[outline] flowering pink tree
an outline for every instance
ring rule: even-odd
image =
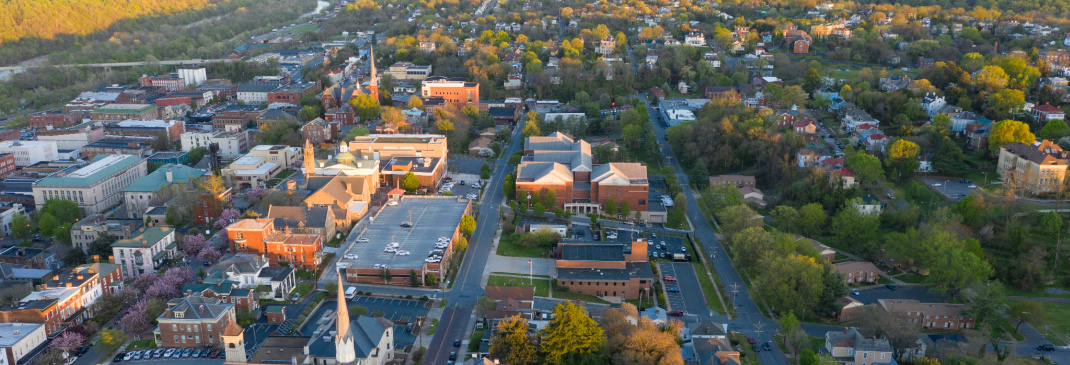
[[[154,273],[144,273],[137,277],[131,286],[137,292],[145,292],[157,279],[157,275]]]
[[[214,226],[218,229],[222,229],[228,226],[233,221],[239,218],[241,215],[240,211],[234,208],[228,208],[223,210],[220,214],[219,219],[215,222]]]
[[[86,343],[86,337],[82,334],[70,331],[66,331],[60,335],[51,342],[52,347],[65,352],[71,352],[76,349],[80,348]]]
[[[158,298],[165,301],[177,297],[181,295],[181,290],[184,285],[194,280],[196,276],[188,267],[182,266],[169,269],[160,277],[145,291],[145,295],[152,298]]]
[[[119,324],[123,331],[131,335],[137,336],[151,329],[151,319],[149,317],[148,309],[149,305],[147,297],[134,304],[126,315],[122,317]]]
[[[261,187],[256,187],[249,189],[246,193],[246,199],[252,202],[258,201],[263,197],[267,190]]]
[[[212,247],[207,247],[200,252],[197,257],[200,261],[213,262],[221,257],[219,251]]]
[[[195,235],[187,235],[183,236],[182,242],[183,242],[182,248],[185,253],[189,256],[195,256],[206,246],[207,242],[203,234],[199,234]]]

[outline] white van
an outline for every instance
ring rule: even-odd
[[[348,287],[345,292],[345,296],[347,300],[351,300],[355,297],[356,291],[357,291],[355,287]]]

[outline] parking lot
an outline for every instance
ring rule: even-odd
[[[982,182],[962,182],[960,178],[952,177],[936,177],[924,176],[920,178],[924,183],[937,192],[951,199],[956,201],[972,193],[976,188],[976,185]],[[970,188],[971,185],[975,186],[974,188]]]
[[[642,239],[648,243],[648,256],[652,258],[657,257],[671,259],[673,254],[680,253],[687,255],[691,255],[691,248],[687,247],[687,243],[683,237],[646,232],[637,232],[624,228],[606,229],[607,236],[605,240],[610,242],[629,243],[634,239]],[[615,234],[616,238],[609,238],[614,236]]]
[[[192,363],[201,364],[222,364],[225,360],[222,354],[215,359],[204,357],[199,357],[195,358],[191,357],[173,358],[154,358],[148,359],[144,358],[137,360],[125,360],[120,363],[168,364],[175,364],[175,365]],[[148,349],[152,351],[156,349]],[[144,350],[136,350],[140,352]]]
[[[435,244],[440,237],[452,238],[470,201],[451,197],[410,197],[406,196],[397,206],[386,206],[359,238],[369,239],[367,243],[355,242],[339,261],[355,268],[373,268],[377,265],[387,265],[391,269],[422,269],[430,252],[436,249]],[[387,252],[383,250],[391,243],[397,243],[396,252]],[[400,227],[403,222],[411,223],[412,227]],[[400,254],[407,251],[408,255]]]
[[[666,290],[666,298],[669,310],[677,310],[687,313],[705,315],[709,314],[709,309],[702,294],[700,285],[693,266],[688,263],[675,263],[663,262],[658,264],[662,276],[672,276],[678,280],[672,281],[661,280]],[[669,292],[670,288],[677,290],[679,292]]]
[[[428,312],[424,302],[417,300],[394,299],[373,297],[357,296],[352,300],[348,300],[349,306],[358,305],[369,309],[369,313],[378,310],[384,312],[384,318],[393,321],[402,321],[407,319],[407,322],[415,321],[417,316],[426,316]]]

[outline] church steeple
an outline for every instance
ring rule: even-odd
[[[304,161],[303,163],[304,167],[305,181],[308,182],[308,177],[315,175],[315,170],[316,166],[314,146],[309,139],[306,139],[304,150]]]
[[[344,295],[345,288],[343,284],[342,277],[345,273],[344,269],[338,273],[338,278],[337,301],[338,305],[336,313],[336,329],[337,329],[335,341],[336,351],[336,360],[338,365],[351,365],[356,363],[355,344],[353,336],[350,327],[350,321],[346,299]]]
[[[370,52],[369,56],[370,62],[370,70],[369,68],[370,76],[369,84],[368,88],[369,94],[375,101],[379,102],[379,96],[378,83],[377,72],[375,64],[374,48],[373,44],[369,45]]]

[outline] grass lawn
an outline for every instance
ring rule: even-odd
[[[437,329],[437,328],[439,321],[437,318],[433,318],[432,321],[431,325],[428,331],[427,330],[427,335],[430,336],[434,334]]]
[[[707,272],[706,268],[699,262],[692,262],[701,287],[702,291],[709,306],[715,312],[723,314],[724,306],[720,298],[717,294],[715,285],[706,274]],[[711,272],[714,276],[717,274]]]
[[[536,296],[546,297],[549,296],[550,286],[550,281],[546,279],[536,279],[532,282],[529,278],[525,277],[515,276],[491,275],[488,280],[487,286],[529,287],[534,287]]]
[[[878,279],[878,284],[892,284],[893,282],[893,281],[883,276],[879,276]]]
[[[295,273],[295,277],[298,279],[315,280],[316,276],[315,272],[308,270],[296,270]]]
[[[612,304],[598,297],[593,295],[558,291],[553,291],[553,297],[557,299],[577,300],[581,300],[589,303],[606,304]]]
[[[909,275],[904,275],[897,277],[899,279],[905,282],[919,284],[926,283],[926,277],[921,275],[911,275],[907,274]]]
[[[520,273],[499,272],[492,272],[492,274],[497,274],[509,276],[523,276],[527,277],[528,275]],[[548,279],[552,277],[545,275],[532,275],[533,277],[538,278],[544,278]]]
[[[127,348],[127,350],[145,349],[152,348],[156,348],[155,339],[149,338],[151,339],[147,339],[134,341],[133,340]]]
[[[1070,294],[1053,294],[1046,291],[1045,288],[1039,288],[1033,291],[1023,291],[1008,287],[1006,290],[1006,296],[1038,297],[1053,298],[1066,298],[1070,299]],[[1052,287],[1055,288],[1070,291],[1070,289],[1059,287]]]
[[[819,350],[825,346],[825,338],[818,336],[807,336],[810,343],[810,347],[815,353],[819,353]]]
[[[516,234],[510,233],[503,233],[498,245],[496,253],[502,256],[525,257],[541,258],[546,257],[548,250],[542,247],[529,247],[517,245],[514,243]]]
[[[285,30],[289,33],[300,34],[311,31],[315,31],[319,28],[317,24],[304,24]]]
[[[291,291],[291,295],[300,297],[309,292],[312,288],[312,284],[308,283],[297,283],[294,289]]]
[[[640,308],[649,308],[655,306],[654,298],[645,298],[641,301],[638,299],[626,299],[625,302],[636,306]]]
[[[1070,304],[1039,301],[1038,302],[1044,310],[1047,316],[1047,324],[1036,329],[1044,334],[1050,342],[1057,346],[1065,346],[1069,342],[1066,340],[1070,335]]]
[[[473,331],[470,341],[468,345],[468,352],[471,353],[478,351],[480,342],[481,342],[482,336],[484,332],[484,329],[477,329]]]
[[[944,197],[918,180],[911,179],[895,185],[897,192],[896,196],[901,197],[918,206],[921,211],[930,211],[939,207],[944,201]]]
[[[734,342],[738,343],[737,348],[740,352],[740,359],[741,363],[745,363],[744,360],[749,360],[749,363],[753,365],[760,365],[760,361],[753,350],[753,346],[748,343],[745,335],[741,333],[736,333],[733,337]]]

